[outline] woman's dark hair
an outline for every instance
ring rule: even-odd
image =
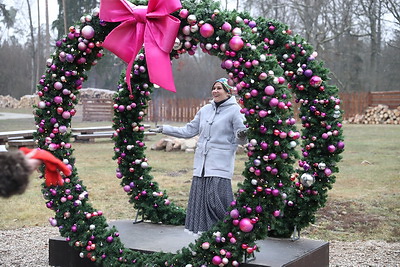
[[[29,178],[31,171],[30,167],[23,153],[19,151],[13,151],[9,152],[0,152],[0,197],[8,198],[9,197],[16,194],[22,194],[26,189],[29,182]]]

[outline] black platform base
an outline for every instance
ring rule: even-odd
[[[261,251],[255,253],[256,260],[247,263],[243,263],[239,266],[252,267],[256,266],[287,267],[329,267],[329,242],[306,239],[302,238],[296,241],[281,239],[268,238],[264,240],[256,241]],[[120,234],[121,240],[127,248],[138,251],[149,252],[170,252],[174,253],[182,248],[195,241],[194,237],[185,232],[183,226],[175,226],[145,223],[133,224],[132,220],[108,222],[110,226],[116,226]],[[88,259],[83,259],[79,257],[79,253],[73,248],[68,245],[64,238],[57,237],[49,239],[49,265],[53,266],[78,267],[89,267],[96,266]]]

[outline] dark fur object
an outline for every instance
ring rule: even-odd
[[[0,197],[8,198],[9,197],[16,194],[20,194],[24,193],[26,189],[29,182],[29,178],[31,171],[24,154],[18,150],[14,152],[0,152]]]

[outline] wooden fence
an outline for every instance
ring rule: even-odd
[[[82,102],[83,109],[82,120],[85,121],[110,121],[112,120],[113,112],[113,100],[111,99],[97,98],[93,98],[89,99],[83,99]]]
[[[145,120],[157,123],[164,121],[187,122],[193,119],[198,109],[210,101],[210,99],[198,99],[192,98],[186,99],[164,98],[160,98],[150,101]],[[362,114],[368,107],[375,106],[380,104],[387,105],[392,109],[400,106],[400,91],[389,91],[385,92],[363,92],[341,93],[339,95],[341,102],[340,106],[344,111],[344,120],[357,114]],[[112,116],[112,100],[96,99],[83,101],[83,113],[85,120],[111,120]],[[295,103],[294,108],[295,114],[297,114],[297,108]]]

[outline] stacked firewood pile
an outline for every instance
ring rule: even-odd
[[[389,109],[389,107],[385,105],[379,105],[375,107],[370,107],[362,114],[358,114],[353,117],[352,117],[347,120],[349,123],[358,124],[400,124],[400,106],[399,106],[395,109]]]
[[[158,141],[152,145],[151,150],[165,150],[166,152],[179,151],[184,151],[188,153],[190,153],[194,152],[198,138],[197,136],[190,139],[186,139],[176,138],[172,137],[162,138]]]

